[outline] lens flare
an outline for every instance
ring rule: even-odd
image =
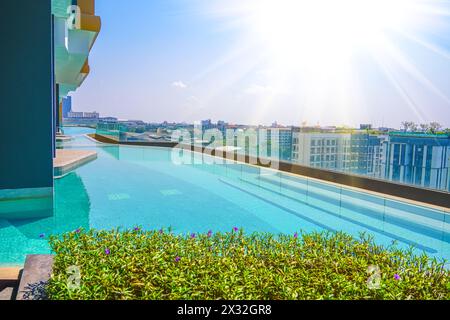
[[[331,109],[334,113],[333,122],[351,123],[355,112],[360,112],[359,117],[377,117],[375,109],[379,103],[388,103],[395,108],[408,108],[418,121],[425,121],[426,108],[432,103],[440,109],[448,108],[450,99],[445,86],[445,71],[436,67],[434,61],[440,59],[440,66],[446,66],[445,61],[450,59],[447,36],[450,30],[450,2],[446,0],[226,0],[208,0],[205,15],[221,22],[221,29],[236,31],[236,42],[231,52],[244,54],[233,54],[231,59],[225,59],[207,70],[208,74],[230,63],[239,63],[239,69],[221,87],[217,87],[215,94],[246,78],[259,83],[265,88],[276,88],[276,90],[262,90],[255,100],[258,105],[256,117],[261,117],[283,103],[295,105],[298,111],[295,117],[312,121],[328,118]],[[289,99],[275,92],[289,93]],[[248,52],[252,52],[252,58],[248,59]]]
[[[387,31],[406,28],[413,20],[415,6],[410,5],[412,1],[400,0],[262,0],[254,3],[254,8],[249,7],[249,17],[248,21],[250,29],[259,42],[263,43],[273,56],[279,61],[283,61],[293,67],[299,64],[311,65],[322,64],[328,61],[335,62],[346,58],[361,50],[382,44],[383,36]]]

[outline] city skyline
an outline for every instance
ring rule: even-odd
[[[321,10],[321,24],[313,22],[319,45],[304,32],[299,33],[299,41],[290,43],[295,34],[287,28],[302,26],[289,21],[295,18],[286,9],[305,9],[316,15],[317,8],[304,5],[300,7],[291,0],[283,0],[273,16],[267,17],[267,11],[273,11],[272,0],[262,1],[267,5],[256,6],[254,1],[188,1],[174,0],[150,2],[137,0],[129,4],[98,2],[97,9],[104,18],[103,33],[91,55],[92,73],[83,86],[73,94],[75,110],[91,110],[125,119],[141,119],[147,122],[191,122],[209,118],[234,123],[270,125],[274,121],[288,125],[301,125],[305,120],[308,125],[337,126],[347,125],[355,127],[362,123],[398,128],[403,120],[419,123],[438,121],[445,127],[450,127],[450,57],[448,44],[450,3],[429,0],[421,7],[404,10],[403,24],[393,24],[389,21],[365,26],[364,31],[383,33],[381,45],[374,42],[361,43],[360,34],[351,32],[336,43],[327,32],[331,27],[323,22],[330,10]],[[346,6],[352,5],[353,14],[346,18],[353,23],[361,23],[356,14],[365,15],[351,0],[344,0]],[[340,20],[332,19],[333,23],[339,26],[341,31],[349,31],[350,25],[339,25]],[[278,28],[273,27],[283,16],[289,20]],[[281,42],[273,40],[284,32],[285,39]],[[312,47],[304,54],[302,42]],[[319,51],[320,59],[311,57],[315,50]],[[255,22],[253,12],[264,22]],[[300,61],[287,52],[291,49]],[[322,4],[329,5],[329,0],[321,0]],[[380,6],[387,6],[384,0]]]
[[[305,121],[300,124],[285,123],[281,123],[276,120],[269,123],[254,123],[228,122],[221,119],[200,119],[192,121],[175,121],[168,119],[160,121],[150,121],[134,118],[119,118],[111,114],[101,114],[95,110],[89,109],[83,110],[72,110],[62,117],[65,125],[77,125],[77,121],[73,124],[67,122],[72,119],[93,119],[97,122],[110,122],[112,121],[117,123],[138,122],[148,125],[157,125],[172,124],[181,125],[198,126],[207,121],[216,125],[222,123],[227,126],[259,127],[276,128],[314,128],[321,129],[366,130],[397,131],[414,132],[418,133],[423,132],[432,134],[431,129],[438,132],[448,132],[449,128],[436,121],[419,123],[411,121],[402,121],[398,126],[377,126],[370,123],[360,123],[353,126],[345,125],[321,125],[320,123],[310,124]]]

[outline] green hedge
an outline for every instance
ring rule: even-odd
[[[51,299],[252,299],[449,299],[449,272],[443,264],[424,255],[414,256],[410,250],[400,250],[395,247],[386,248],[375,245],[372,239],[364,235],[358,240],[342,233],[321,233],[286,235],[255,234],[245,235],[243,231],[235,229],[227,233],[179,235],[164,230],[147,232],[136,229],[128,231],[87,231],[79,230],[57,237],[52,237],[50,243],[56,255],[52,278],[47,287],[47,295]],[[68,289],[69,275],[67,268],[71,266],[78,266],[81,271],[81,280],[79,289]],[[368,286],[368,282],[376,286],[375,273],[377,267],[380,271],[379,287]],[[372,265],[377,266],[369,273],[368,268]]]

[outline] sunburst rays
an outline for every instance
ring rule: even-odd
[[[209,93],[209,100],[218,95],[234,83],[239,81],[258,67],[269,69],[273,71],[264,81],[265,85],[280,88],[293,88],[292,82],[298,81],[305,84],[302,88],[296,88],[291,95],[291,103],[303,109],[311,108],[316,115],[320,112],[324,117],[329,111],[330,102],[323,104],[323,98],[334,99],[341,118],[348,117],[350,124],[352,115],[345,105],[363,103],[371,98],[364,91],[365,84],[372,81],[369,75],[355,79],[353,71],[361,68],[358,61],[358,56],[374,57],[380,71],[385,74],[385,82],[378,86],[391,86],[417,121],[427,121],[426,105],[415,100],[414,92],[402,81],[408,77],[417,83],[417,89],[438,98],[450,108],[449,92],[443,92],[411,56],[407,50],[393,40],[393,34],[400,34],[413,46],[419,46],[450,61],[450,38],[450,1],[436,0],[260,0],[212,0],[207,2],[198,1],[203,17],[219,21],[224,30],[234,30],[238,36],[236,49],[223,55],[214,65],[206,67],[194,80],[199,81],[220,68],[226,68],[239,61],[254,48],[255,59],[245,67],[240,63],[240,71]],[[255,101],[260,105],[254,118],[259,118],[271,108],[276,96],[269,94]],[[427,41],[427,35],[441,35],[441,42]],[[298,112],[299,117],[309,114],[308,109]],[[305,120],[311,122],[315,119],[293,119],[298,124]],[[361,105],[362,110],[368,106]]]

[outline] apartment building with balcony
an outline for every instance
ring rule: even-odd
[[[53,160],[56,155],[55,138],[61,124],[63,100],[71,91],[75,91],[83,82],[89,73],[88,56],[100,30],[101,23],[99,17],[95,15],[95,0],[9,0],[0,2],[0,29],[3,35],[0,83],[1,90],[0,97],[0,198],[3,202],[0,206],[0,216],[4,211],[12,209],[8,205],[8,199],[24,199],[25,203],[35,202],[39,199],[39,205],[43,212],[53,209]],[[20,210],[16,203],[13,210]]]

